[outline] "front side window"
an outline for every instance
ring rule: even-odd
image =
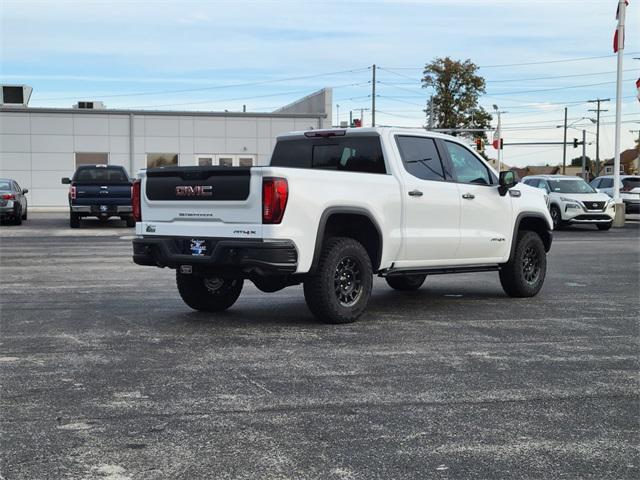
[[[416,177],[424,180],[443,181],[446,179],[441,159],[434,140],[430,138],[407,136],[397,136],[396,140],[404,166],[407,172]]]
[[[379,136],[352,136],[348,135],[341,137],[284,140],[278,141],[273,153],[270,165],[297,168],[306,168],[382,174],[386,172]]]
[[[468,183],[484,185],[492,185],[492,180],[488,168],[473,154],[466,148],[456,143],[445,141],[445,144],[448,150],[458,182],[463,183]]]

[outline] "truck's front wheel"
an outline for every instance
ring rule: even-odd
[[[499,274],[500,281],[505,293],[512,297],[531,297],[536,295],[542,287],[546,274],[546,254],[543,242],[538,234],[532,231],[521,231],[518,235],[512,258],[506,264],[502,265]]]
[[[235,303],[239,296],[243,287],[243,279],[228,279],[217,277],[205,277],[188,274],[183,274],[178,271],[176,273],[176,281],[179,293],[184,302],[190,307],[196,310],[210,312],[222,311],[228,309]]]
[[[323,322],[335,324],[348,323],[355,321],[363,314],[369,301],[372,285],[372,267],[370,259],[364,247],[354,239],[341,237],[329,239],[324,243],[316,272],[304,284],[304,292],[306,303],[313,314]]]

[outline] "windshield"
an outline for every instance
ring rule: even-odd
[[[596,191],[588,184],[583,180],[579,179],[575,180],[571,179],[549,179],[548,182],[551,192],[562,193],[568,193],[583,194],[596,193]]]

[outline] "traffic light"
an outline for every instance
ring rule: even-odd
[[[357,128],[362,127],[362,123],[361,119],[354,119],[353,122],[353,126]]]
[[[574,138],[573,141],[573,148],[577,148],[579,143],[579,140],[576,138]]]
[[[484,140],[480,137],[479,137],[475,139],[475,143],[477,151],[481,151],[480,152],[484,151]]]

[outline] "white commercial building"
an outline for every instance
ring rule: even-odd
[[[101,163],[124,166],[133,176],[142,167],[164,165],[221,165],[232,166],[265,165],[269,160],[277,136],[290,131],[326,128],[331,126],[331,89],[323,89],[272,113],[160,111],[104,109],[99,102],[81,102],[73,108],[32,108],[4,102],[0,107],[0,178],[12,178],[29,191],[29,205],[37,207],[55,207],[67,205],[67,187],[61,184],[61,177],[71,176],[77,165],[88,163]]]

